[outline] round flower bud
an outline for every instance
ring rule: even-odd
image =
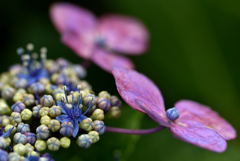
[[[8,125],[9,123],[10,125],[10,119],[7,117],[3,117],[2,121],[1,119],[1,124],[3,127]]]
[[[41,116],[40,122],[43,126],[44,125],[48,126],[50,124],[51,120],[52,119],[48,116],[46,115],[42,117]]]
[[[5,149],[8,145],[7,141],[4,137],[0,137],[0,149]]]
[[[33,95],[31,94],[24,94],[23,97],[23,103],[27,106],[31,106],[35,104],[35,99]]]
[[[32,111],[28,109],[24,109],[21,113],[21,116],[22,120],[26,121],[31,119],[32,115]]]
[[[41,106],[39,105],[35,106],[34,106],[32,110],[33,112],[33,116],[36,117],[40,117],[40,112]]]
[[[97,95],[101,98],[105,98],[110,99],[111,98],[110,94],[106,91],[102,91]]]
[[[179,118],[180,115],[179,114],[178,110],[174,107],[169,109],[166,111],[167,118],[172,121],[174,121]]]
[[[49,129],[53,132],[55,132],[59,130],[61,126],[60,122],[57,120],[53,119],[53,121],[52,119],[48,125]]]
[[[10,130],[11,130],[11,134],[10,135],[16,132],[16,127],[10,124],[9,123],[6,127],[5,125],[4,131],[7,132]]]
[[[72,136],[73,132],[73,128],[74,130],[73,125],[71,122],[63,122],[61,125],[60,134],[64,136],[68,136],[68,137]]]
[[[8,153],[5,151],[0,149],[0,161],[8,161]]]
[[[105,98],[103,97],[99,97],[97,100],[97,106],[105,111],[108,111],[110,109],[111,105],[110,99]]]
[[[8,157],[8,161],[21,161],[21,157],[18,153],[14,152],[10,152],[12,153],[9,153]]]
[[[5,147],[9,147],[11,143],[11,140],[8,136],[6,139],[5,137],[6,144],[7,146]]]
[[[86,131],[91,131],[93,127],[93,122],[91,118],[87,118],[83,120],[80,124],[80,128]]]
[[[40,100],[42,106],[47,107],[51,107],[54,103],[53,97],[50,95],[45,95],[41,98],[41,102]]]
[[[121,113],[121,111],[119,107],[117,106],[113,106],[113,108],[112,106],[108,112],[108,115],[111,117],[116,118],[120,117]]]
[[[18,144],[18,143],[25,144],[27,143],[27,137],[23,134],[19,133],[15,133],[14,138],[13,137],[14,142]]]
[[[57,86],[50,84],[49,84],[45,86],[45,89],[46,93],[51,94],[52,94],[57,87]]]
[[[30,92],[36,94],[43,93],[45,90],[45,88],[43,84],[38,82],[37,83],[33,83],[30,87]]]
[[[38,152],[34,151],[30,151],[32,152],[28,152],[28,156],[34,156],[39,157],[40,156]]]
[[[26,107],[25,104],[19,101],[18,102],[12,105],[12,108],[11,106],[12,111],[20,113],[21,111],[22,113],[22,109],[23,111]]]
[[[42,151],[46,150],[47,146],[45,141],[41,140],[37,140],[35,143],[35,147],[37,151]]]
[[[105,132],[106,128],[106,127],[103,121],[95,120],[93,123],[94,130],[98,132],[99,134],[103,134]]]
[[[27,80],[25,79],[15,79],[13,85],[14,83],[15,88],[26,88],[28,84]]]
[[[23,133],[30,132],[30,128],[29,124],[20,123],[19,125],[18,123],[17,130],[18,132]]]
[[[26,152],[26,147],[22,144],[20,143],[13,146],[13,151],[19,154],[20,155],[24,155]]]
[[[13,98],[14,102],[22,102],[23,101],[23,97],[26,93],[26,90],[22,89],[18,89]]]
[[[79,78],[84,78],[86,75],[86,71],[84,67],[80,65],[74,65],[73,68],[74,72],[76,73]]]
[[[8,114],[12,111],[11,110],[5,101],[1,100],[0,101],[0,108],[1,106],[0,111],[0,115],[3,115]]]
[[[30,144],[28,143],[25,145],[26,151],[27,154],[33,151],[34,151],[34,147]]]
[[[2,89],[1,94],[2,98],[6,99],[7,100],[12,99],[15,93],[15,89],[11,87],[6,87]]]
[[[65,148],[69,148],[71,143],[71,140],[67,137],[63,137],[60,139],[60,143],[61,147]]]
[[[80,147],[85,148],[89,148],[91,146],[92,142],[90,136],[87,134],[83,134],[79,136],[77,140],[77,143]]]
[[[91,116],[92,119],[95,120],[103,120],[104,118],[104,111],[101,109],[97,109],[95,110],[94,110]]]
[[[50,111],[49,107],[42,107],[39,112],[40,116],[43,116],[41,117],[48,115],[49,113],[49,109]]]
[[[120,99],[116,96],[111,96],[110,101],[111,99],[111,104],[112,106],[116,106],[120,107],[122,103]]]
[[[28,143],[33,144],[35,143],[36,139],[36,135],[34,133],[28,132],[24,134],[26,136],[27,140]]]
[[[92,94],[88,94],[87,96],[83,97],[83,100],[84,104],[88,106],[89,105],[95,105],[96,103],[96,96]]]
[[[48,138],[50,133],[48,127],[45,125],[40,125],[36,130],[38,140],[39,139],[47,139]]]
[[[61,107],[59,106],[52,106],[49,110],[49,115],[52,117],[57,117],[57,116],[61,115],[62,111]]]
[[[51,83],[49,79],[47,78],[41,78],[39,82],[43,85],[46,86],[50,84]]]
[[[47,141],[47,144],[48,150],[53,151],[58,151],[60,147],[60,142],[57,138],[53,137],[51,139],[50,137]]]
[[[95,143],[99,141],[99,133],[96,131],[90,131],[88,134],[90,138],[92,143]]]

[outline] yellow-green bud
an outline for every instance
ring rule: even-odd
[[[104,111],[101,109],[98,109],[94,110],[94,111],[91,116],[92,119],[95,120],[104,120]]]
[[[42,107],[39,112],[40,116],[44,116],[49,114],[49,112],[50,108],[48,107]]]
[[[35,147],[37,151],[42,151],[46,150],[47,146],[45,141],[41,140],[37,140],[35,143]]]
[[[93,143],[94,143],[98,142],[100,138],[99,137],[99,133],[96,131],[90,131],[88,134],[92,142]]]
[[[19,154],[15,152],[11,152],[10,154],[9,152],[8,160],[11,161],[23,161],[20,159],[22,159],[20,155]]]
[[[62,111],[60,106],[52,106],[49,110],[49,115],[52,117],[56,117],[60,115],[61,115],[61,113]]]
[[[10,107],[9,107],[5,101],[0,100],[0,115],[2,115],[9,114],[11,111]]]
[[[28,142],[25,146],[26,150],[26,153],[30,153],[30,152],[34,151],[34,147],[30,144]]]
[[[121,112],[120,107],[116,106],[113,106],[113,108],[112,106],[108,112],[108,115],[113,118],[117,118],[121,116]]]
[[[47,107],[51,107],[54,103],[53,97],[50,95],[44,95],[41,99],[41,105]]]
[[[10,124],[10,119],[8,117],[4,117],[2,120],[1,125],[4,126],[8,126],[6,125]]]
[[[71,143],[71,140],[67,137],[62,137],[60,140],[61,147],[65,148],[69,148]]]
[[[28,153],[27,152],[28,156],[35,156],[39,157],[39,153],[35,151],[32,151]]]
[[[83,120],[80,124],[80,128],[86,131],[91,131],[93,127],[93,122],[91,118],[87,118]]]
[[[47,141],[47,145],[49,150],[52,151],[58,151],[60,147],[60,142],[57,138],[53,137],[51,139],[50,137]]]
[[[21,114],[17,112],[12,112],[11,114],[11,118],[14,122],[19,123],[23,122],[22,121]]]
[[[27,106],[31,106],[35,104],[35,99],[33,95],[31,94],[23,94],[23,103]]]
[[[101,91],[98,96],[101,97],[109,99],[111,98],[110,94],[106,91]]]
[[[14,145],[13,150],[15,152],[19,154],[20,155],[24,155],[26,152],[26,147],[22,144],[21,143],[19,144]]]
[[[47,125],[48,127],[49,123],[50,125],[51,119],[49,116],[45,115],[46,116],[41,117],[40,122],[42,125]]]
[[[28,109],[24,109],[21,113],[21,116],[22,120],[26,121],[31,119],[32,115],[32,111]]]
[[[61,126],[60,122],[57,120],[53,119],[53,121],[52,119],[48,125],[49,129],[53,132],[55,132],[59,130]]]
[[[9,124],[5,126],[4,131],[7,132],[10,130],[12,130],[12,131],[11,135],[12,134],[16,132],[16,127],[10,124]]]

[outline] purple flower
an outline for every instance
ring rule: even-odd
[[[119,54],[117,55],[113,52],[124,53],[131,53],[131,55],[138,55],[144,52],[147,48],[148,34],[143,24],[136,20],[131,18],[117,15],[108,15],[103,17],[99,20],[90,12],[86,10],[71,4],[65,3],[57,3],[52,6],[50,10],[50,14],[53,22],[56,27],[60,33],[62,37],[62,42],[76,52],[80,56],[84,58],[92,61],[101,67],[106,71],[111,72],[114,66],[118,66],[126,68],[133,68],[132,62],[127,58]]]
[[[68,103],[67,94],[66,95],[66,99],[67,103],[63,102],[65,101],[60,101],[56,104],[62,108],[62,113],[64,113],[56,118],[56,119],[61,122],[71,122],[73,126],[73,137],[76,137],[78,133],[79,129],[79,123],[83,120],[87,118],[85,115],[87,114],[90,109],[91,109],[92,105],[88,105],[88,108],[84,113],[80,107],[82,103],[82,100],[80,96],[78,98],[78,103],[76,103],[73,101],[72,102],[72,104],[70,104]],[[72,101],[73,100],[75,100],[73,96]]]
[[[163,98],[159,90],[154,83],[145,76],[133,70],[129,70],[125,69],[115,68],[113,72],[118,90],[123,99],[134,109],[145,113],[158,123],[163,126],[169,128],[172,133],[178,138],[182,140],[195,145],[212,151],[219,152],[223,152],[226,148],[227,145],[226,140],[230,140],[236,138],[236,132],[234,128],[226,121],[215,112],[210,109],[209,107],[190,100],[182,100],[176,103],[174,108],[165,111],[165,107]]]

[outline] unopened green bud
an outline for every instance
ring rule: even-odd
[[[33,151],[34,151],[34,147],[30,144],[28,142],[25,146],[26,150],[27,155],[28,154]]]
[[[80,124],[80,128],[86,131],[91,131],[93,127],[93,122],[91,118],[87,118],[83,120]]]
[[[94,143],[95,143],[99,141],[99,133],[96,131],[90,131],[88,134],[93,144]]]
[[[11,111],[10,107],[9,107],[5,101],[1,100],[0,101],[0,115],[2,115],[9,114]]]
[[[4,131],[7,132],[10,130],[12,130],[11,134],[15,133],[16,131],[16,127],[10,124],[6,126],[5,125]]]
[[[46,116],[41,117],[40,122],[42,125],[47,125],[48,127],[49,123],[50,125],[51,119],[49,116],[45,115]]]
[[[83,134],[79,136],[77,140],[77,144],[81,147],[85,148],[89,148],[91,146],[92,142],[90,136],[87,134]]]
[[[51,107],[54,103],[53,97],[50,95],[44,95],[41,99],[41,105],[47,107]]]
[[[33,95],[31,94],[24,94],[23,97],[23,103],[27,106],[31,106],[35,104],[35,99]]]
[[[21,113],[21,116],[22,120],[26,121],[31,119],[32,115],[32,111],[28,109],[24,109]]]
[[[42,139],[47,139],[48,138],[50,133],[48,127],[45,125],[41,125],[36,129],[37,137],[37,138]]]
[[[49,114],[49,112],[50,108],[48,107],[42,107],[39,112],[40,116],[44,116]]]
[[[42,151],[46,150],[47,146],[46,142],[42,140],[37,140],[35,143],[35,147],[37,151]]]
[[[57,120],[53,119],[53,121],[52,119],[48,125],[49,129],[53,132],[55,132],[59,130],[61,126],[60,122]]]
[[[2,98],[6,99],[7,100],[12,99],[15,93],[15,89],[11,87],[7,87],[3,88],[1,92]]]
[[[69,148],[71,143],[71,140],[67,137],[62,137],[60,140],[61,147],[65,148]]]
[[[20,133],[15,133],[14,137],[13,138],[14,142],[18,144],[18,143],[25,144],[27,143],[27,138],[24,134]]]
[[[111,98],[110,94],[106,91],[101,91],[98,96],[104,98],[110,99]]]
[[[22,144],[16,144],[15,146],[14,144],[13,151],[19,154],[20,155],[24,155],[26,152],[26,147]]]
[[[0,149],[5,149],[8,145],[6,138],[2,137],[0,137]]]
[[[9,153],[8,158],[9,161],[21,161],[21,157],[18,153],[14,152],[10,152],[12,153]]]
[[[62,110],[60,106],[52,106],[49,110],[49,115],[52,117],[56,117],[60,115],[61,115]]]
[[[113,118],[117,118],[121,116],[121,112],[120,107],[116,106],[113,106],[113,108],[112,106],[108,112],[108,115]]]
[[[17,123],[23,122],[22,121],[21,114],[17,112],[12,112],[11,115],[12,120]]]
[[[60,147],[60,142],[57,138],[53,137],[51,139],[50,137],[47,141],[47,145],[49,150],[52,151],[58,151]]]
[[[104,120],[104,111],[101,109],[98,109],[94,110],[91,116],[92,119],[95,120]]]
[[[36,117],[40,117],[40,112],[41,106],[39,105],[35,106],[34,106],[32,110],[33,112],[33,116]]]

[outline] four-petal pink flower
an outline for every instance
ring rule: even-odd
[[[174,108],[165,111],[164,101],[161,93],[154,83],[145,76],[135,71],[130,69],[114,68],[113,73],[119,93],[124,100],[134,109],[145,113],[158,123],[163,126],[169,128],[173,135],[182,140],[200,147],[213,151],[218,152],[224,152],[227,146],[226,140],[230,140],[236,138],[236,132],[234,128],[226,121],[215,112],[210,109],[209,107],[190,100],[182,100],[176,103]]]
[[[142,54],[146,50],[147,46],[148,37],[148,33],[143,24],[136,20],[129,17],[122,16],[118,15],[108,15],[104,16],[98,20],[96,18],[92,13],[86,10],[71,4],[67,3],[57,3],[52,6],[50,10],[50,15],[53,22],[57,29],[61,33],[62,42],[76,52],[80,56],[84,58],[92,61],[108,72],[112,71],[113,67],[133,68],[133,63],[127,58],[122,54],[137,55]],[[114,53],[117,52],[118,54]]]

